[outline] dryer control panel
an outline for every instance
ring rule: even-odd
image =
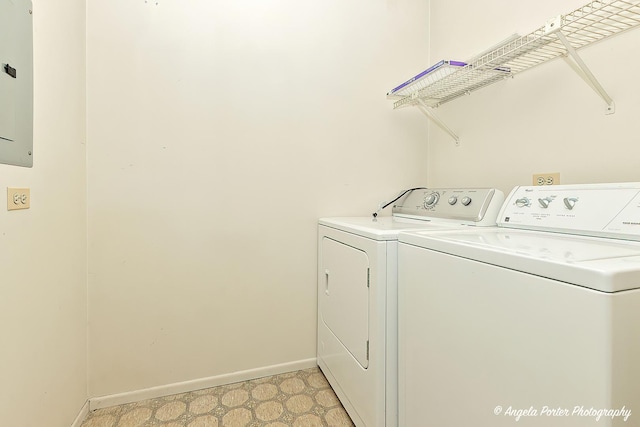
[[[640,240],[640,183],[615,183],[613,184],[594,184],[543,186],[523,186],[514,188],[505,202],[497,220],[500,227],[516,228],[633,240]]]
[[[496,224],[496,217],[504,199],[504,194],[499,190],[491,188],[476,188],[468,189],[447,188],[443,189],[426,189],[414,190],[397,202],[393,207],[393,216],[427,220],[431,218],[436,218],[440,221],[445,220],[468,225],[490,226]]]

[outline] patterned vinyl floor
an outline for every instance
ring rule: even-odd
[[[353,424],[320,370],[316,367],[309,369],[212,388],[96,410],[90,413],[83,423],[81,427],[280,427],[353,427]]]

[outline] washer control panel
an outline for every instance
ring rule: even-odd
[[[427,220],[434,218],[441,220],[451,220],[459,223],[471,225],[495,225],[497,214],[504,200],[504,194],[499,190],[491,188],[461,189],[428,189],[414,190],[395,204],[393,208],[393,216]]]
[[[502,227],[548,231],[636,240],[640,240],[640,183],[617,183],[615,184],[594,184],[543,186],[523,186],[514,188],[506,200],[499,214],[498,225]]]

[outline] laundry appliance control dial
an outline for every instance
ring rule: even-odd
[[[458,199],[457,196],[451,196],[450,198],[449,196],[448,202],[450,205],[454,205],[456,204]]]
[[[515,201],[516,206],[521,208],[524,207],[528,207],[532,204],[531,203],[530,199],[523,197],[524,198],[520,198]]]
[[[578,198],[574,197],[566,197],[563,199],[565,207],[570,210],[572,210],[575,206],[575,205],[578,200]]]
[[[465,206],[467,206],[471,204],[472,199],[470,197],[466,196],[462,198],[461,203]]]
[[[440,194],[436,192],[432,192],[425,197],[424,202],[424,207],[426,208],[430,208],[436,205],[439,200],[440,196]]]
[[[539,198],[538,200],[540,207],[544,208],[544,209],[548,208],[553,199],[549,197],[545,197],[547,198]]]

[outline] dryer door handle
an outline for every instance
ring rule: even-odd
[[[327,269],[325,269],[325,293],[328,297],[329,293],[329,270]]]

